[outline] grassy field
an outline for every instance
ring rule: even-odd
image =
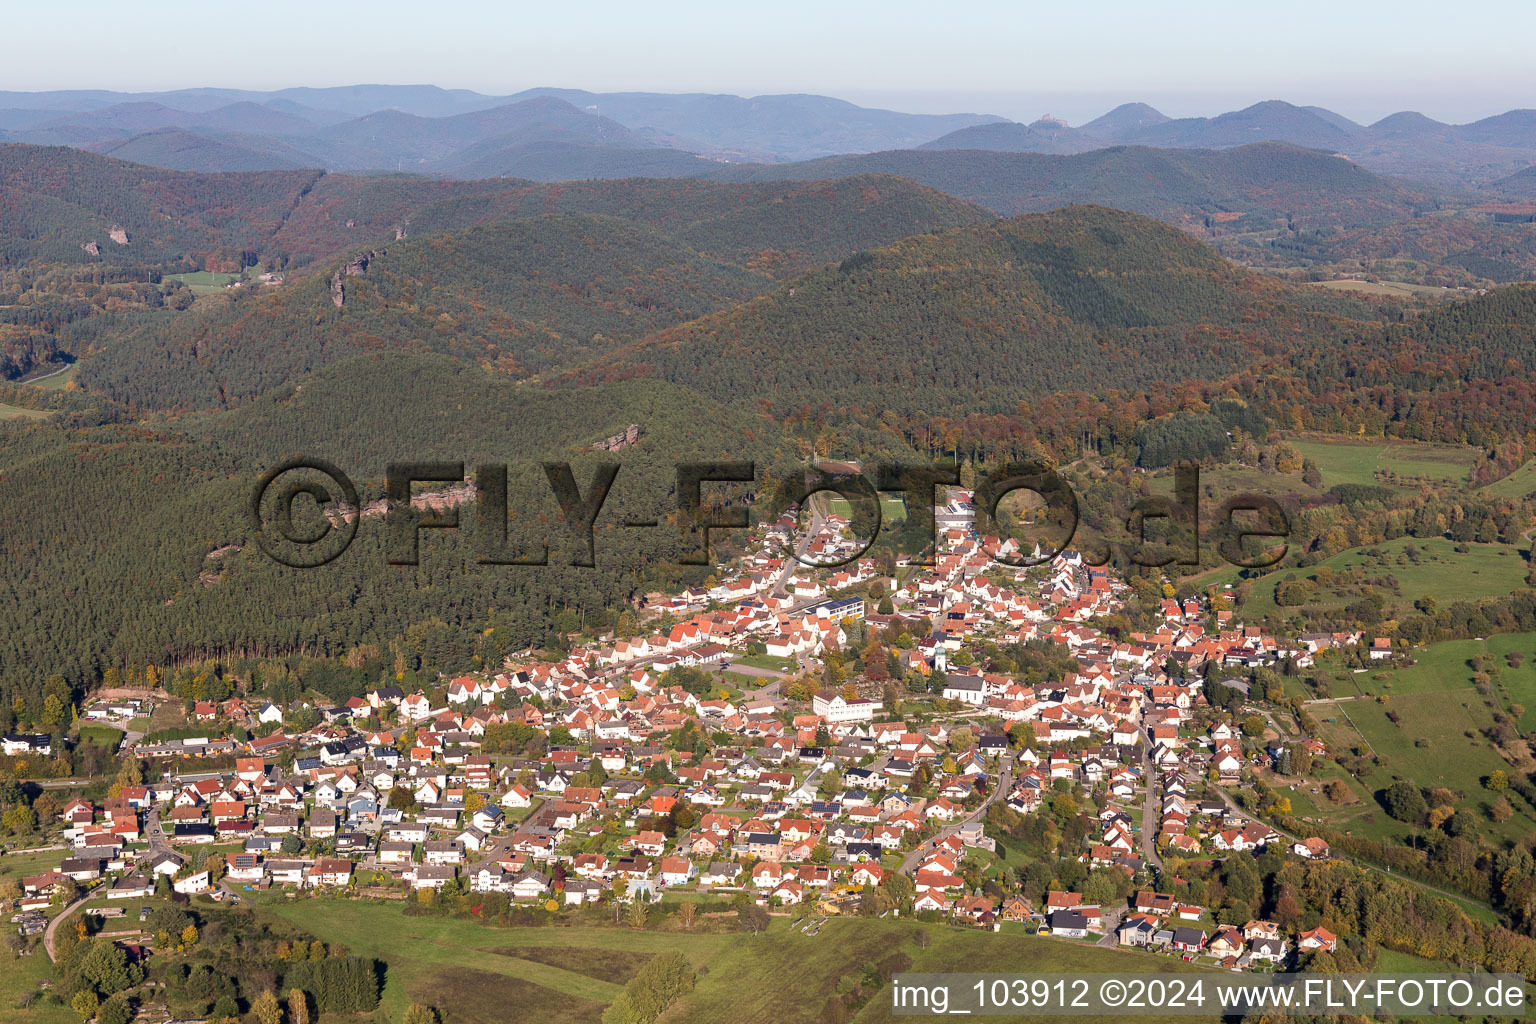
[[[613,928],[548,928],[492,929],[471,921],[442,918],[403,918],[400,906],[325,898],[299,900],[270,907],[270,911],[328,942],[344,942],[352,953],[379,957],[389,963],[383,1005],[397,1021],[411,1002],[424,1002],[442,1009],[451,1020],[556,1021],[597,1021],[603,1007],[618,995],[624,980],[602,970],[604,965],[624,964],[627,971],[663,949],[681,949],[700,967],[712,960],[725,945],[738,939],[734,934],[674,934]]]
[[[906,519],[906,507],[902,498],[894,494],[882,493],[879,497],[881,517],[881,532],[899,529]],[[815,499],[820,502],[827,513],[834,514],[852,522],[853,506],[848,500],[834,493],[824,492]],[[801,516],[801,529],[807,525],[809,517]]]
[[[1507,476],[1482,488],[1482,493],[1492,496],[1513,498],[1522,497],[1536,490],[1536,459],[1521,466]]]
[[[50,1006],[39,1000],[23,1008],[18,1002],[37,996],[41,985],[49,978],[51,965],[45,953],[39,948],[38,952],[12,960],[9,953],[3,954],[7,959],[0,971],[0,1019],[10,1024],[79,1024],[80,1017],[66,1005]]]
[[[1442,298],[1453,296],[1458,293],[1458,289],[1391,281],[1372,282],[1359,280],[1344,279],[1327,281],[1311,282],[1314,286],[1331,290],[1353,292],[1371,296]]]
[[[397,1020],[409,1001],[425,1001],[446,1010],[451,1021],[556,1022],[595,1021],[629,975],[656,952],[674,948],[686,953],[700,972],[695,991],[665,1015],[668,1024],[768,1024],[813,1020],[844,980],[857,977],[867,965],[900,950],[912,958],[914,971],[1004,971],[1011,972],[1136,971],[1188,969],[1173,959],[1015,933],[996,934],[895,920],[833,919],[814,937],[790,931],[786,917],[775,918],[770,929],[757,937],[732,930],[709,933],[586,927],[491,929],[470,921],[433,918],[403,918],[399,906],[330,899],[306,899],[270,907],[270,911],[329,942],[343,942],[354,953],[379,956],[389,963],[383,1007]],[[857,1021],[883,1021],[892,1016],[885,992],[860,1011]],[[913,941],[922,926],[932,942],[924,949]]]
[[[1416,599],[1429,595],[1442,605],[1454,601],[1504,595],[1524,587],[1526,564],[1518,548],[1509,545],[1471,544],[1465,552],[1456,552],[1454,542],[1441,538],[1427,539],[1404,538],[1377,545],[1344,551],[1311,567],[1282,570],[1256,580],[1243,610],[1248,618],[1293,614],[1297,609],[1325,609],[1349,604],[1363,596],[1362,577],[1396,579],[1396,591],[1380,586],[1374,588],[1387,599],[1386,615],[1411,607]],[[1282,609],[1276,602],[1276,589],[1283,581],[1315,579],[1321,566],[1336,573],[1334,585],[1320,586],[1306,605]],[[1406,550],[1412,545],[1418,556],[1410,556]]]
[[[39,419],[44,418],[51,414],[47,411],[30,409],[0,402],[0,419],[20,418]]]
[[[1257,468],[1233,465],[1219,465],[1200,469],[1200,481],[1202,493],[1208,485],[1217,498],[1202,497],[1201,506],[1202,516],[1215,516],[1222,500],[1238,494],[1262,494],[1282,498],[1290,496],[1314,496],[1318,493],[1303,481],[1300,473],[1261,472]],[[1172,495],[1176,476],[1171,472],[1160,472],[1149,481],[1149,490],[1158,495]]]
[[[752,654],[733,657],[731,661],[732,665],[740,665],[755,668],[786,672],[795,672],[799,666],[793,658],[774,656],[763,654]],[[748,677],[756,681],[746,684],[755,686],[763,684],[759,677]]]
[[[1459,640],[1430,645],[1412,652],[1413,664],[1405,668],[1354,675],[1353,681],[1361,694],[1398,696],[1468,689],[1474,686],[1472,659],[1482,657],[1484,671],[1495,669],[1497,679],[1508,688],[1515,703],[1528,703],[1524,698],[1536,698],[1536,633],[1495,634],[1485,639]],[[1506,659],[1506,655],[1517,652],[1522,658],[1517,670]]]
[[[157,703],[153,712],[147,719],[133,719],[134,728],[150,733],[163,729],[176,728],[189,724],[183,703],[172,700],[164,700]]]
[[[183,274],[165,275],[163,280],[183,282],[195,295],[217,294],[224,291],[227,285],[241,279],[243,275],[217,273],[206,271],[197,271]]]
[[[1483,782],[1494,770],[1514,771],[1510,761],[1486,735],[1497,713],[1508,712],[1526,729],[1536,698],[1536,634],[1527,633],[1432,645],[1415,653],[1416,663],[1404,669],[1353,676],[1359,692],[1386,697],[1311,704],[1309,708],[1332,751],[1360,749],[1379,757],[1381,764],[1353,779],[1333,765],[1325,765],[1319,782],[1341,777],[1350,788],[1350,798],[1336,805],[1308,789],[1297,792],[1292,801],[1295,812],[1305,817],[1318,817],[1337,827],[1383,839],[1407,837],[1409,828],[1387,816],[1373,795],[1401,777],[1423,788],[1445,787],[1457,793],[1457,811],[1471,811],[1484,834],[1515,843],[1536,827],[1536,813],[1514,794],[1507,796],[1516,814],[1506,822],[1494,823],[1487,814],[1498,796],[1485,790]],[[1491,692],[1485,695],[1475,688],[1471,658],[1482,656],[1484,672],[1493,671]],[[1516,669],[1503,656],[1517,651],[1525,657]],[[1336,685],[1334,695],[1344,696],[1346,691]]]
[[[0,878],[12,877],[17,878],[29,875],[39,874],[57,866],[66,857],[70,855],[70,850],[56,849],[20,854],[7,854],[0,858]],[[47,845],[44,841],[34,836],[31,840],[19,840],[25,847]]]
[[[78,736],[81,743],[89,743],[115,751],[122,741],[124,734],[123,730],[112,726],[100,724],[83,724],[79,727]]]
[[[1305,683],[1287,684],[1287,694],[1300,694],[1304,697],[1370,697],[1437,693],[1473,687],[1475,670],[1470,660],[1484,656],[1484,672],[1490,669],[1502,699],[1517,718],[1523,713],[1521,707],[1536,700],[1536,670],[1523,661],[1536,656],[1536,633],[1504,633],[1478,640],[1451,640],[1413,649],[1413,664],[1402,668],[1375,668],[1362,672],[1320,665],[1307,671],[1307,679],[1326,681],[1330,692],[1311,692]],[[1503,659],[1513,651],[1522,659],[1518,669]]]
[[[1075,941],[1034,937],[1008,931],[1000,934],[894,920],[847,919],[830,921],[817,936],[807,937],[777,925],[764,935],[740,939],[709,963],[709,973],[681,1008],[668,1015],[668,1021],[707,1024],[722,1021],[744,1024],[778,1024],[782,1021],[813,1020],[843,979],[858,975],[865,966],[898,951],[911,956],[913,972],[1003,972],[1056,973],[1175,970],[1187,966],[1170,958],[1102,948]],[[893,1020],[888,989],[882,991],[853,1019],[860,1023]],[[913,939],[922,927],[932,941],[927,948],[918,947]]]
[[[1474,690],[1469,689],[1444,693],[1427,693],[1392,698],[1387,704],[1359,700],[1336,705],[1336,719],[1323,727],[1331,747],[1336,740],[1353,747],[1362,739],[1383,763],[1372,773],[1359,780],[1373,791],[1387,787],[1397,777],[1407,778],[1423,788],[1446,787],[1458,793],[1457,809],[1471,809],[1480,816],[1495,797],[1483,790],[1483,780],[1495,769],[1509,770],[1508,764],[1479,733],[1491,723],[1491,716]],[[1484,822],[1485,830],[1512,835],[1528,833],[1536,824],[1528,818],[1515,827],[1519,814],[1503,827]]]
[[[1285,442],[1316,463],[1322,476],[1325,489],[1343,483],[1377,484],[1377,471],[1386,471],[1405,478],[1424,478],[1438,480],[1456,480],[1466,476],[1475,458],[1474,450],[1458,446],[1331,437],[1308,436],[1289,438]]]
[[[66,1006],[50,1006],[37,997],[41,986],[50,976],[51,964],[39,945],[37,952],[27,956],[12,959],[9,953],[0,953],[0,1020],[12,1024],[78,1024],[79,1016]],[[26,854],[8,854],[0,858],[0,879],[38,874],[56,866],[69,852],[64,850],[48,850]],[[29,1001],[31,1005],[21,1007],[19,1001]],[[46,912],[51,917],[55,912],[51,909]]]

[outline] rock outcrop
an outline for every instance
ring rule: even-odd
[[[387,250],[373,250],[357,255],[337,271],[330,280],[330,291],[334,305],[339,308],[343,307],[345,299],[344,279],[349,276],[361,275],[366,272],[371,262],[387,254]]]
[[[614,451],[637,443],[640,435],[640,427],[636,424],[631,424],[624,431],[608,437],[593,444],[592,449],[599,450]]]

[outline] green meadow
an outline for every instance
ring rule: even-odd
[[[1442,786],[1455,792],[1457,810],[1472,813],[1481,834],[1516,843],[1536,828],[1536,810],[1513,792],[1504,794],[1515,814],[1502,824],[1488,815],[1499,795],[1486,789],[1484,783],[1494,771],[1524,771],[1510,759],[1522,757],[1524,744],[1518,741],[1500,748],[1491,737],[1497,715],[1510,715],[1522,731],[1532,725],[1531,709],[1536,708],[1536,634],[1524,633],[1432,645],[1415,651],[1413,666],[1352,675],[1359,697],[1308,705],[1331,752],[1359,751],[1380,761],[1353,779],[1333,765],[1324,765],[1320,783],[1338,776],[1350,786],[1351,798],[1335,804],[1308,789],[1292,802],[1298,815],[1317,816],[1335,826],[1380,838],[1404,839],[1413,830],[1388,816],[1373,795],[1401,777],[1426,790]],[[1478,658],[1487,683],[1479,690],[1473,660]],[[1349,697],[1343,686],[1334,686],[1335,697]]]
[[[1496,497],[1515,498],[1522,497],[1536,490],[1536,459],[1524,464],[1508,475],[1482,488],[1482,493]]]
[[[0,402],[0,419],[22,418],[35,419],[41,419],[51,414],[47,411],[31,409]]]
[[[1524,587],[1527,566],[1519,549],[1509,544],[1468,544],[1465,551],[1457,551],[1455,542],[1442,538],[1402,538],[1380,544],[1344,551],[1312,566],[1282,570],[1256,579],[1243,610],[1246,617],[1253,619],[1338,607],[1362,598],[1366,579],[1395,579],[1396,587],[1373,586],[1387,599],[1387,615],[1410,609],[1416,599],[1429,595],[1442,605],[1455,601],[1500,596]],[[1317,587],[1304,604],[1293,608],[1281,607],[1276,600],[1278,585],[1289,580],[1316,580],[1323,566],[1334,573],[1332,584]]]
[[[1381,483],[1376,474],[1381,470],[1403,478],[1421,478],[1439,481],[1457,480],[1466,477],[1476,457],[1474,450],[1459,446],[1406,442],[1387,442],[1375,439],[1369,441],[1339,437],[1307,436],[1286,439],[1285,443],[1316,463],[1323,478],[1324,489],[1344,483],[1373,484]]]
[[[273,905],[266,909],[327,941],[345,944],[352,953],[381,957],[389,964],[382,1008],[397,1021],[410,1002],[427,1002],[445,1012],[445,1020],[523,1022],[595,1022],[629,976],[657,951],[684,951],[699,972],[695,990],[665,1014],[669,1024],[769,1024],[816,1019],[826,1001],[870,965],[898,951],[912,957],[912,971],[982,971],[1046,973],[1177,970],[1191,969],[1173,958],[1011,932],[995,933],[893,919],[831,919],[814,937],[789,929],[789,917],[775,917],[769,929],[756,936],[734,929],[734,914],[683,933],[669,918],[671,904],[651,910],[660,928],[561,926],[497,929],[460,919],[403,916],[399,905],[318,897]],[[884,1021],[893,1017],[886,989],[861,1010],[855,1021]],[[914,939],[921,928],[930,942],[921,948]]]

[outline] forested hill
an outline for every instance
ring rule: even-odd
[[[822,405],[934,415],[1014,411],[1021,400],[1064,390],[1104,392],[1188,379],[1220,377],[1272,354],[1322,344],[1375,315],[1363,302],[1293,286],[1238,268],[1182,233],[1154,220],[1099,207],[1082,206],[905,240],[854,256],[736,309],[664,331],[568,378],[575,384],[627,375],[654,375],[687,385],[722,400],[760,401],[781,415]]]
[[[991,215],[968,202],[889,175],[865,175],[829,182],[780,181],[750,184],[710,183],[687,179],[598,181],[545,184],[519,180],[443,181],[407,175],[351,176],[308,170],[277,170],[206,174],[158,169],[63,147],[0,145],[0,267],[34,261],[103,265],[189,262],[195,269],[238,269],[241,263],[283,266],[331,259],[356,246],[509,218],[554,213],[606,214],[697,237],[691,242],[738,263],[757,258],[770,273],[797,273],[865,245],[885,243],[913,233],[984,221]]]
[[[787,459],[773,427],[749,411],[721,405],[661,381],[633,381],[572,393],[519,385],[439,356],[385,353],[357,357],[243,408],[152,429],[109,426],[72,430],[55,421],[0,421],[0,520],[9,524],[0,543],[0,687],[0,729],[10,729],[10,697],[40,687],[39,664],[79,685],[95,681],[106,666],[165,664],[195,655],[307,653],[340,656],[359,643],[386,645],[408,635],[436,652],[435,664],[499,664],[506,651],[545,641],[557,614],[613,615],[627,600],[683,573],[676,560],[684,546],[675,530],[624,528],[625,518],[657,518],[675,506],[670,490],[677,460],[733,458],[771,467]],[[329,459],[356,480],[365,501],[381,496],[384,465],[403,458],[512,463],[509,504],[515,544],[531,529],[549,537],[557,553],[549,567],[481,566],[469,507],[459,531],[427,531],[419,569],[387,565],[383,523],[366,519],[347,554],[321,569],[281,568],[255,546],[243,511],[257,476],[297,452]],[[550,459],[571,461],[584,493],[597,459],[623,464],[597,529],[599,570],[572,568],[558,557],[557,509],[538,463]],[[613,454],[591,451],[592,443],[633,423],[642,426],[639,443]]]
[[[757,181],[825,177],[872,172],[895,174],[979,204],[1005,216],[1042,211],[1073,203],[1100,203],[1186,226],[1247,215],[1256,220],[1284,219],[1309,228],[1374,224],[1401,218],[1434,201],[1421,190],[1379,177],[1341,157],[1282,143],[1259,143],[1228,150],[1174,150],[1119,146],[1071,155],[1016,152],[910,150],[837,157],[794,164],[732,166],[711,172],[712,180]]]
[[[868,174],[827,181],[785,180],[744,184],[648,179],[570,182],[553,185],[514,181],[441,181],[405,176],[357,177],[327,174],[285,220],[269,247],[298,261],[328,259],[358,245],[402,233],[415,236],[511,218],[579,212],[617,217],[672,233],[710,255],[777,275],[795,274],[865,246],[894,241],[907,235],[986,221],[993,216],[974,204],[891,175]]]
[[[78,380],[85,388],[144,409],[215,408],[236,405],[357,352],[384,349],[435,351],[521,377],[735,304],[774,287],[771,278],[703,256],[671,236],[615,218],[567,215],[516,220],[404,240],[367,252],[367,262],[345,260],[315,268],[308,278],[266,291],[238,290],[179,313],[164,311],[125,322],[84,359]]]
[[[38,259],[56,262],[123,261],[172,261],[221,249],[239,251],[260,248],[320,175],[319,171],[295,170],[206,175],[157,169],[59,147],[0,145],[0,266]]]
[[[358,351],[389,348],[441,352],[521,377],[604,353],[649,333],[735,305],[775,287],[775,275],[788,275],[912,233],[991,219],[975,207],[897,179],[869,178],[821,185],[748,186],[642,182],[501,193],[508,219],[478,223],[497,203],[482,196],[425,206],[407,236],[289,273],[290,281],[280,289],[240,289],[204,299],[188,312],[166,309],[123,317],[83,337],[81,385],[142,409],[193,409],[231,406]],[[411,188],[411,181],[362,182],[365,189]],[[332,198],[318,187],[305,202],[328,204]]]
[[[1396,421],[1405,436],[1429,440],[1448,438],[1482,444],[1494,437],[1528,438],[1536,421],[1536,286],[1522,285],[1496,289],[1463,301],[1441,304],[1412,319],[1349,335],[1330,348],[1305,348],[1271,359],[1272,376],[1270,401],[1280,402],[1287,388],[1303,397],[1289,399],[1310,407],[1306,414],[1343,423],[1365,421],[1373,428]]]

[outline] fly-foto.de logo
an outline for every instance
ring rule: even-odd
[[[274,560],[292,568],[316,568],[337,560],[350,547],[364,518],[382,519],[388,565],[420,565],[422,530],[473,530],[477,563],[489,566],[549,566],[552,543],[563,542],[564,562],[575,567],[597,567],[595,529],[622,474],[622,462],[597,463],[583,486],[570,463],[549,461],[538,466],[559,509],[556,536],[516,540],[509,533],[508,464],[481,464],[467,477],[463,462],[398,462],[387,467],[384,498],[364,505],[356,485],[335,463],[305,456],[280,463],[261,476],[250,494],[246,513],[257,544]],[[801,509],[816,494],[834,495],[845,502],[854,543],[827,554],[791,544],[793,557],[810,568],[837,568],[866,554],[882,529],[882,495],[900,495],[906,511],[905,530],[922,542],[913,563],[931,566],[938,547],[937,508],[961,481],[954,465],[884,462],[860,469],[814,465],[778,475],[760,474],[753,461],[677,462],[671,482],[670,514],[623,517],[617,525],[625,529],[673,529],[678,533],[674,561],[680,565],[711,565],[710,531],[748,529],[751,507],[767,508],[770,519]],[[1006,538],[1017,523],[1001,506],[1009,496],[1029,496],[1031,524],[1045,524],[1031,540],[993,545],[988,553],[995,562],[1017,568],[1043,564],[1071,547],[1079,525],[1078,497],[1062,475],[1042,462],[1022,461],[991,468],[967,495],[972,534]],[[1198,465],[1180,465],[1171,496],[1142,496],[1130,505],[1125,540],[1113,545],[1100,541],[1091,564],[1105,564],[1115,555],[1136,566],[1200,565],[1203,548]],[[1276,564],[1287,552],[1284,544],[1255,551],[1248,539],[1284,541],[1290,531],[1284,507],[1267,495],[1240,494],[1222,501],[1215,523],[1217,555],[1230,564],[1254,569]],[[473,523],[460,514],[464,505],[473,505]],[[717,489],[734,485],[736,493],[723,499]],[[435,492],[415,493],[415,485],[437,486]],[[658,494],[658,511],[666,506],[667,494]]]

